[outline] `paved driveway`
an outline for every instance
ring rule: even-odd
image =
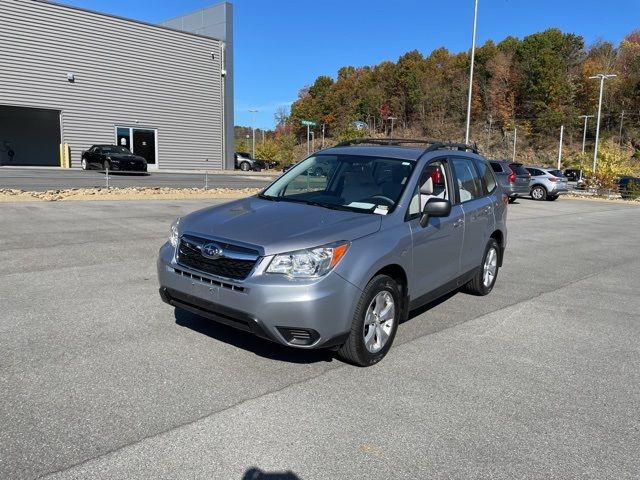
[[[482,299],[459,293],[416,313],[400,327],[394,348],[382,363],[364,370],[343,364],[325,352],[300,352],[282,348],[183,312],[176,312],[158,299],[154,260],[172,218],[210,202],[176,201],[0,204],[0,478],[134,478],[271,479],[560,478],[638,478],[640,451],[640,207],[561,199],[555,203],[520,200],[509,208],[510,245],[493,294]]]

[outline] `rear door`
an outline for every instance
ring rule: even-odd
[[[457,193],[457,199],[464,213],[464,236],[461,257],[461,274],[465,274],[480,266],[488,238],[494,225],[494,206],[490,195],[487,195],[477,168],[472,157],[452,157],[451,162]]]

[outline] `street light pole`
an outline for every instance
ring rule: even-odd
[[[478,6],[478,0],[475,0],[474,5],[474,18],[473,23],[472,46],[471,54],[470,75],[468,97],[467,114],[466,123],[465,144],[469,144],[470,124],[472,93],[473,78],[474,66],[475,50],[476,36],[477,12]]]
[[[583,115],[578,118],[584,118],[584,127],[583,134],[582,149],[582,153],[583,155],[585,151],[586,135],[588,118],[592,118],[595,116],[593,115]]]
[[[252,113],[252,158],[255,158],[255,114],[259,111],[255,109],[250,109],[249,112]]]
[[[564,125],[561,125],[560,134],[559,146],[558,157],[557,169],[560,170],[561,168],[562,148],[563,137]]]
[[[601,114],[602,101],[603,97],[603,92],[604,80],[610,78],[618,76],[614,74],[603,74],[601,73],[594,76],[589,77],[589,79],[600,79],[600,87],[598,109],[597,115],[596,134],[594,150],[593,165],[592,171],[595,175],[596,170],[598,147],[599,137],[599,133]]]
[[[622,135],[623,121],[625,113],[624,109],[621,113],[620,127],[619,136],[619,146],[621,146],[622,140]]]
[[[513,151],[512,162],[515,163],[516,157],[516,150],[517,132],[517,127],[514,127],[514,134],[513,147]]]

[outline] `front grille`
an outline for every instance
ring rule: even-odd
[[[242,280],[246,278],[252,270],[258,258],[258,252],[242,247],[220,242],[216,242],[223,250],[223,256],[219,258],[213,259],[203,256],[202,251],[202,246],[213,241],[203,238],[186,235],[181,238],[177,253],[177,262],[181,265],[214,275],[229,278]]]

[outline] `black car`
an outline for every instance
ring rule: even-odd
[[[582,171],[579,169],[567,169],[565,170],[564,171],[564,176],[570,181],[577,181],[581,179],[582,177]]]
[[[262,160],[252,158],[250,154],[245,152],[235,152],[234,157],[235,164],[235,168],[239,169],[243,171],[251,171],[249,170],[258,171],[267,168],[266,162]]]
[[[635,199],[640,198],[640,177],[624,176],[618,180],[618,189],[623,199]]]
[[[81,168],[84,170],[95,169],[117,171],[128,171],[147,172],[147,162],[145,158],[134,154],[125,147],[114,145],[93,145],[90,149],[82,152],[81,163]]]

